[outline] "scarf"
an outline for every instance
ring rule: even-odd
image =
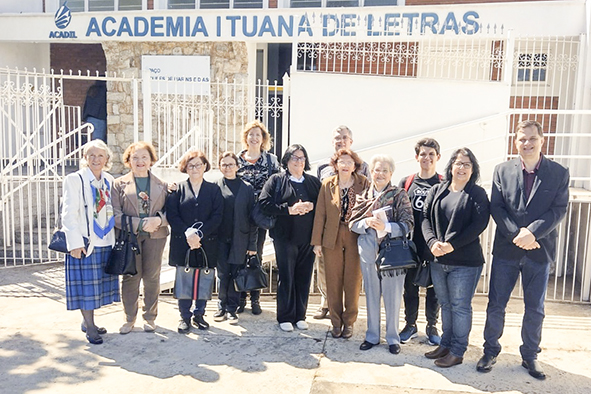
[[[111,185],[103,175],[100,180],[94,179],[90,182],[93,199],[93,231],[98,237],[102,239],[114,228],[115,222],[113,209],[111,201]]]

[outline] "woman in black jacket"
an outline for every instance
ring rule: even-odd
[[[275,215],[277,219],[275,227],[270,230],[270,235],[273,239],[278,270],[277,309],[277,318],[281,331],[293,331],[294,323],[298,329],[306,330],[308,326],[305,320],[310,284],[313,270],[314,256],[311,240],[315,206],[321,184],[317,178],[303,172],[310,169],[307,152],[302,145],[295,144],[288,147],[281,161],[282,165],[286,172],[272,175],[265,184],[259,198],[262,209],[266,214]]]
[[[219,167],[224,177],[215,182],[220,188],[224,202],[223,219],[218,231],[219,240],[218,269],[219,286],[218,291],[218,310],[214,315],[214,321],[228,320],[232,324],[236,324],[238,320],[237,311],[240,299],[240,293],[235,290],[233,281],[239,269],[244,265],[246,255],[257,255],[257,227],[251,224],[250,216],[254,202],[254,191],[252,186],[237,176],[238,166],[238,157],[232,152],[225,152],[220,156]]]
[[[180,161],[179,170],[189,175],[188,179],[178,184],[178,188],[167,198],[166,205],[167,218],[171,228],[171,236],[169,254],[169,265],[176,266],[184,266],[186,253],[189,248],[194,249],[203,248],[207,257],[208,266],[212,268],[216,266],[218,250],[218,229],[222,221],[223,205],[223,200],[220,188],[216,184],[208,182],[203,179],[204,173],[210,169],[210,164],[202,151],[193,150],[186,153]],[[189,333],[191,325],[191,316],[193,316],[193,323],[200,329],[206,329],[210,326],[204,319],[206,300],[196,300],[193,312],[191,313],[192,300],[179,298],[178,303],[181,319],[178,328],[178,333]]]
[[[446,181],[431,188],[425,201],[422,229],[425,240],[435,258],[435,262],[431,266],[431,273],[435,291],[441,306],[443,332],[440,345],[434,350],[425,354],[426,358],[435,359],[435,364],[440,367],[449,367],[462,363],[464,354],[467,348],[472,321],[472,308],[471,304],[482,270],[484,259],[479,237],[486,228],[489,220],[489,201],[484,189],[475,184],[479,177],[479,165],[475,156],[467,147],[455,150],[445,168]]]

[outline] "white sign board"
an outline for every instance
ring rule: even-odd
[[[210,56],[186,56],[166,55],[164,56],[142,56],[142,71],[144,76],[149,76],[151,83],[151,89],[152,93],[176,94],[189,95],[210,95]]]

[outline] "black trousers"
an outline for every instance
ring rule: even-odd
[[[240,297],[240,293],[235,290],[234,283],[234,279],[241,265],[228,263],[228,258],[231,248],[231,243],[220,242],[219,247],[217,272],[218,278],[218,299],[219,297],[218,309],[228,312],[236,312],[239,304]]]
[[[405,279],[403,299],[404,298],[406,324],[411,325],[417,324],[416,323],[418,316],[420,295],[419,297],[419,287],[413,284],[413,282],[417,269],[408,269]],[[433,286],[426,290],[425,312],[428,325],[436,325],[438,320],[440,306]]]
[[[257,255],[262,263],[263,248],[267,232],[268,231],[259,227],[258,231],[257,246]],[[258,301],[260,298],[260,290],[251,290],[250,293],[251,302],[254,301]],[[240,299],[241,303],[246,304],[247,292],[240,292]]]
[[[311,280],[314,266],[314,259],[313,246],[309,244],[295,245],[287,241],[279,241],[275,240],[274,243],[276,259],[278,270],[277,307],[277,319],[279,323],[289,322],[294,323],[305,319]]]

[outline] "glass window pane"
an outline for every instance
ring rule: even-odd
[[[291,8],[295,8],[320,7],[322,3],[321,0],[291,0]]]
[[[534,69],[532,73],[532,81],[545,81],[546,79],[546,69]]]
[[[114,0],[93,0],[91,1],[89,0],[89,11],[113,11],[114,9]]]
[[[229,9],[230,7],[230,0],[201,0],[200,3],[200,8],[203,9]]]
[[[263,8],[263,1],[261,0],[234,0],[234,8]]]
[[[119,10],[141,10],[142,8],[142,0],[119,0]]]
[[[397,5],[398,1],[396,0],[365,0],[364,2],[364,6],[388,6]]]
[[[359,0],[327,0],[327,7],[357,7],[359,3]]]
[[[195,9],[195,0],[168,0],[168,9]]]
[[[67,6],[71,11],[72,12],[83,12],[84,10],[84,0],[70,0],[67,2]]]

